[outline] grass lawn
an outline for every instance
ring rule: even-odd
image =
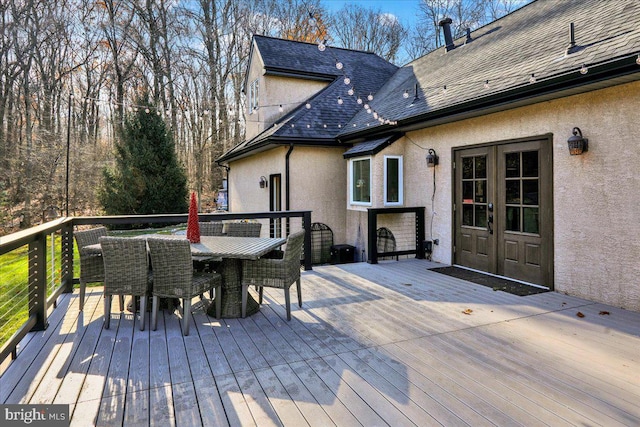
[[[26,245],[15,250],[0,256],[0,347],[6,343],[28,318],[28,303],[29,299],[28,280],[28,246]],[[52,266],[51,249],[51,235],[47,236],[47,297],[61,285],[61,236],[54,233],[54,261]],[[168,234],[174,233],[182,228],[172,226],[161,229],[149,229],[129,231],[110,231],[109,235],[130,236],[153,233]],[[80,269],[80,262],[77,249],[74,244],[74,278],[79,277]],[[92,284],[96,287],[100,284]]]

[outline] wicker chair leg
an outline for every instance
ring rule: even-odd
[[[124,295],[119,295],[119,304],[120,312],[123,312],[124,310]]]
[[[263,289],[264,289],[261,285],[259,288],[259,302],[260,306],[262,304],[263,296]]]
[[[301,288],[301,279],[299,278],[296,283],[297,287],[298,300],[298,304],[300,308],[302,307],[302,303]]]
[[[145,320],[147,301],[147,297],[145,296],[141,296],[140,299],[140,314],[139,318],[140,326],[140,331],[144,331],[145,325]]]
[[[86,293],[86,282],[85,284],[82,280],[80,283],[80,290],[79,295],[80,293],[79,310],[82,311],[83,311],[85,295]]]
[[[222,287],[218,285],[215,289],[216,312],[216,319],[220,319],[221,317],[221,312],[222,308],[221,299],[222,299],[221,292]]]
[[[110,324],[111,301],[111,295],[104,295],[104,328],[109,330]]]
[[[191,299],[188,297],[184,298],[183,297],[182,306],[183,304],[182,323],[182,328],[183,336],[188,336],[189,334],[189,319],[190,315]]]
[[[287,316],[287,320],[290,321],[291,319],[290,299],[290,294],[289,287],[285,287],[284,289],[285,299],[286,308]]]
[[[157,322],[159,303],[159,297],[157,296],[153,296],[152,299],[152,320],[151,318],[152,330],[156,331],[157,327]]]
[[[248,289],[249,285],[242,284],[242,297],[241,302],[242,300],[241,311],[241,317],[244,318],[246,317],[246,313],[248,294]]]

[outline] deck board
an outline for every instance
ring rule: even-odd
[[[295,286],[292,290],[292,321],[287,323],[282,289],[265,289],[262,310],[247,319],[213,319],[206,314],[207,301],[193,300],[189,337],[181,336],[181,312],[160,311],[157,330],[150,330],[150,316],[146,316],[145,330],[140,332],[138,317],[112,304],[111,328],[105,331],[101,288],[89,288],[83,312],[78,312],[78,293],[62,295],[45,331],[30,333],[19,346],[19,357],[2,369],[0,403],[69,403],[73,425],[137,426],[334,425],[458,425],[487,426],[640,425],[640,314],[552,292],[522,298],[427,270],[437,265],[420,259],[317,267],[302,274],[303,308],[298,308]]]

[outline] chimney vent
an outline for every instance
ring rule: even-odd
[[[576,48],[575,33],[574,28],[574,24],[572,21],[570,24],[570,34],[569,32],[570,38],[570,45],[567,47],[566,54],[570,54],[574,52]]]
[[[445,40],[446,50],[447,52],[455,48],[453,40],[450,26],[452,22],[452,18],[445,18],[437,24],[443,28],[443,31]]]

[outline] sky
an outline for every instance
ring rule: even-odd
[[[334,12],[340,9],[346,4],[357,4],[365,8],[375,10],[379,9],[384,13],[391,13],[397,17],[402,25],[414,27],[417,22],[418,16],[420,12],[419,5],[422,1],[418,0],[351,0],[347,1],[339,0],[321,0],[321,2],[330,12]]]

